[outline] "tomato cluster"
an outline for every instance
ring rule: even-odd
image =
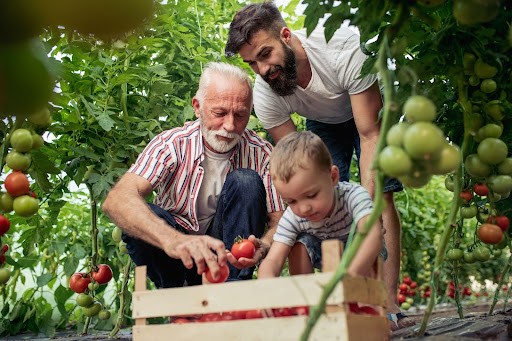
[[[416,297],[418,288],[418,283],[412,280],[410,276],[406,275],[403,278],[400,284],[399,284],[397,297],[398,303],[403,310],[408,310],[414,303],[414,298]]]
[[[447,296],[453,299],[455,296],[456,291],[454,282],[452,281],[450,282],[449,283],[447,289]],[[466,286],[459,285],[458,291],[459,289],[459,294],[463,296],[463,297],[472,295],[472,292],[470,288]]]
[[[76,293],[78,293],[76,300],[77,305],[81,307],[84,315],[88,317],[93,317],[98,315],[98,318],[102,320],[106,320],[110,318],[111,314],[108,310],[103,308],[103,304],[94,298],[94,291],[100,286],[98,285],[106,284],[112,279],[113,275],[111,268],[106,264],[100,264],[93,269],[90,273],[79,272],[75,273],[70,277],[69,284],[69,288]]]
[[[413,95],[408,98],[404,104],[402,110],[405,120],[392,126],[387,133],[386,138],[387,146],[383,148],[378,158],[378,164],[381,170],[388,176],[398,178],[404,185],[415,188],[421,187],[427,184],[433,175],[441,175],[451,173],[460,165],[461,159],[459,146],[447,142],[444,132],[432,122],[437,117],[437,109],[435,104],[427,97],[420,95]]]

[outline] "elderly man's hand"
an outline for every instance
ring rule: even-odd
[[[265,243],[260,239],[256,238],[253,234],[247,239],[255,245],[255,252],[253,258],[248,258],[242,257],[237,260],[230,251],[227,250],[227,258],[230,263],[236,268],[240,269],[252,267],[259,263],[267,254],[270,246]]]
[[[174,258],[181,259],[184,265],[187,269],[191,269],[195,263],[197,267],[197,273],[200,274],[204,273],[209,268],[215,279],[220,273],[220,267],[225,265],[227,261],[225,246],[222,241],[206,235],[199,236],[181,235],[180,238],[168,244],[165,250],[168,255]]]

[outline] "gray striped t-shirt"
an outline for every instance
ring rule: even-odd
[[[298,216],[293,213],[290,207],[287,208],[279,222],[276,232],[273,237],[274,241],[280,242],[290,246],[294,245],[299,233],[307,233],[313,235],[322,240],[331,239],[339,239],[346,243],[352,224],[357,222],[363,217],[370,214],[373,207],[373,203],[369,194],[365,188],[358,184],[346,182],[339,182],[335,189],[335,205],[332,215],[318,222],[312,222]]]

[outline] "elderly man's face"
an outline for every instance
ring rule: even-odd
[[[205,92],[205,97],[202,103],[194,98],[193,104],[196,115],[201,121],[201,128],[206,146],[219,153],[224,153],[229,151],[236,145],[245,129],[250,116],[252,101],[252,90],[248,84],[234,78],[224,77],[220,77],[209,84]]]

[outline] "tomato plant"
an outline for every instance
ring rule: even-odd
[[[221,283],[226,281],[229,275],[229,268],[227,264],[224,264],[226,265],[220,267],[220,271],[218,276],[216,280],[208,267],[207,271],[206,269],[205,275],[208,282],[213,283]]]
[[[236,259],[242,258],[249,258],[249,259],[253,257],[255,252],[255,246],[253,242],[247,239],[239,238],[240,239],[236,239],[231,249],[231,252]]]

